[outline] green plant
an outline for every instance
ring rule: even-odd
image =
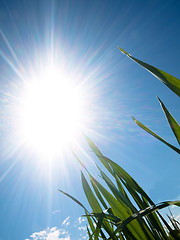
[[[132,56],[121,48],[119,48],[122,53],[123,53],[131,59],[143,67],[147,70],[174,92],[176,95],[180,97],[180,80],[169,74],[144,62],[143,62],[136,58]],[[161,100],[158,98],[159,101],[167,119],[170,126],[179,144],[180,144],[180,126],[174,118],[167,109]],[[136,123],[138,125],[153,136],[171,148],[175,151],[180,154],[180,149],[178,148],[177,148],[169,143],[152,131],[140,122],[136,120],[136,119],[132,117]]]
[[[157,210],[159,210],[170,205],[180,206],[180,201],[171,201],[155,204],[143,189],[138,184],[126,171],[113,161],[102,154],[96,145],[92,142],[90,138],[86,137],[87,142],[94,153],[106,170],[110,175],[110,177],[97,165],[101,178],[105,182],[102,184],[94,177],[90,173],[75,153],[76,158],[87,174],[92,186],[91,188],[83,172],[81,172],[82,186],[92,211],[91,214],[77,199],[66,193],[60,190],[61,192],[69,197],[82,207],[85,211],[85,216],[88,221],[87,231],[90,239],[111,239],[115,240],[119,239],[126,240],[144,240],[152,239],[157,240],[176,239],[180,239],[180,232],[177,224],[171,218],[172,228]],[[168,74],[141,61],[133,57],[123,50],[119,49],[129,57],[144,67],[152,73],[164,83],[180,97],[180,87],[179,80]],[[167,118],[171,128],[178,142],[180,142],[180,126],[168,111],[160,99],[159,100]],[[170,144],[153,132],[141,123],[133,118],[138,125],[152,135],[170,147],[178,153],[180,153],[180,149]]]

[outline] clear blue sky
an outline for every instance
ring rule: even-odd
[[[57,157],[50,168],[47,163],[39,160],[37,155],[27,151],[23,146],[16,149],[16,139],[12,137],[11,129],[13,118],[9,101],[9,93],[16,98],[22,83],[16,71],[21,64],[25,69],[33,60],[38,62],[38,54],[44,55],[55,45],[57,59],[63,59],[68,70],[77,69],[83,77],[82,81],[88,91],[87,101],[90,102],[88,123],[90,127],[89,134],[105,155],[111,158],[119,164],[139,182],[155,202],[178,199],[180,195],[180,160],[178,155],[139,128],[132,120],[131,115],[145,124],[167,140],[178,147],[173,135],[170,130],[156,97],[158,95],[176,119],[180,123],[180,101],[168,88],[139,66],[119,52],[118,45],[134,56],[175,76],[180,78],[179,66],[180,46],[180,1],[161,0],[157,1],[145,1],[97,0],[93,1],[79,0],[53,1],[49,0],[13,1],[8,0],[0,2],[0,94],[1,100],[0,111],[0,193],[0,240],[51,239],[55,240],[60,239],[83,239],[85,232],[77,227],[82,227],[86,224],[77,219],[84,213],[82,209],[69,199],[58,192],[57,189],[65,190],[83,202],[89,208],[81,186],[80,175],[80,167],[68,151]],[[92,164],[90,164],[91,171],[96,174]],[[91,152],[86,145],[87,153]],[[31,235],[37,231],[37,235]]]

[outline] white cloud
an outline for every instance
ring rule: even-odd
[[[86,226],[82,226],[78,227],[79,230],[86,231],[87,230]]]
[[[66,231],[63,229],[59,229],[56,227],[51,227],[53,228],[48,228],[42,231],[33,233],[30,237],[34,240],[70,240],[70,236],[67,231]]]
[[[70,216],[69,216],[62,222],[62,226],[65,226],[63,225],[67,226],[71,223],[68,221],[70,218]]]
[[[81,217],[78,218],[79,224],[80,224],[85,221],[85,219]]]
[[[80,217],[75,220],[73,225],[75,226],[73,227],[78,227],[87,220],[84,218]]]
[[[26,240],[71,240],[71,239],[85,240],[89,239],[87,233],[85,224],[87,224],[87,222],[85,218],[76,218],[75,220],[71,218],[71,223],[73,224],[70,224],[70,216],[66,217],[68,218],[65,218],[61,225],[61,228],[53,227],[49,227],[45,229],[38,232],[34,232],[30,237],[25,239]]]

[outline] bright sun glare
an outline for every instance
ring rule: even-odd
[[[21,98],[22,102],[19,112],[20,116],[19,127],[20,135],[27,144],[41,152],[48,152],[53,153],[58,151],[65,145],[69,143],[78,136],[78,132],[82,127],[81,123],[82,111],[82,101],[80,93],[77,87],[72,85],[72,79],[70,82],[66,73],[53,66],[44,67],[44,71],[33,75],[26,84]]]

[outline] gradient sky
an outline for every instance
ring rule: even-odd
[[[179,173],[180,165],[179,156],[170,149],[139,128],[130,117],[133,116],[171,143],[178,147],[175,139],[169,128],[156,97],[159,96],[176,120],[180,122],[180,103],[178,97],[165,86],[145,70],[129,59],[118,50],[118,45],[134,56],[167,72],[179,78],[180,34],[180,1],[176,0],[151,1],[131,0],[124,1],[118,0],[90,0],[61,0],[54,1],[48,0],[13,0],[0,1],[0,111],[0,204],[1,208],[0,221],[0,240],[51,239],[85,239],[86,234],[83,228],[86,222],[78,217],[85,213],[81,208],[65,196],[59,193],[57,189],[62,189],[76,197],[89,208],[81,186],[80,173],[80,167],[69,151],[65,151],[53,161],[51,168],[43,159],[39,160],[39,156],[22,146],[17,146],[11,130],[13,120],[11,95],[17,97],[22,82],[16,71],[21,66],[25,69],[53,50],[59,61],[64,63],[69,72],[75,69],[83,78],[75,84],[83,84],[86,89],[86,100],[89,104],[87,111],[89,128],[88,133],[104,154],[118,163],[137,180],[155,202],[178,199],[180,198],[180,177]],[[92,164],[87,162],[92,173],[96,175],[97,173]],[[82,146],[86,148],[89,155],[90,151],[82,139]],[[178,215],[178,210],[173,210]]]

